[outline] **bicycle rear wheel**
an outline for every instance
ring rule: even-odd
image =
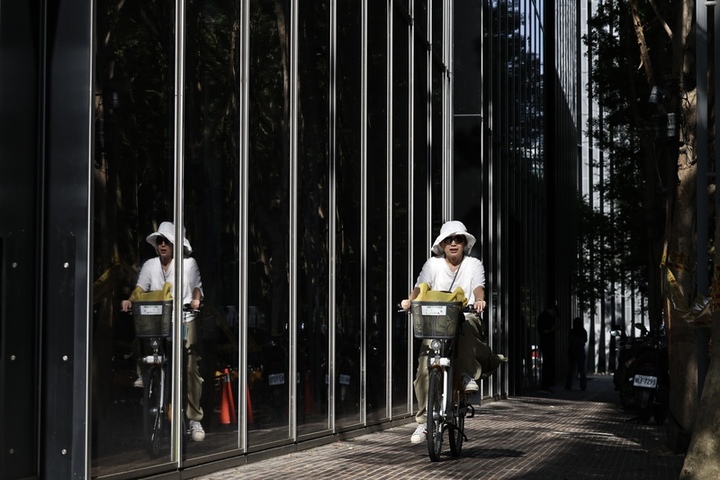
[[[162,373],[160,367],[152,366],[147,373],[145,384],[143,403],[143,424],[144,436],[146,447],[151,456],[155,457],[159,455],[161,443],[163,435],[163,428],[164,424],[162,416],[164,411],[163,403],[162,382]]]
[[[443,391],[443,372],[438,368],[432,368],[429,373],[428,394],[428,399],[426,408],[427,412],[427,441],[429,457],[433,461],[439,461],[442,449],[443,433],[443,413],[442,409]]]
[[[460,456],[464,439],[464,429],[466,410],[465,395],[461,393],[457,393],[458,398],[453,408],[454,424],[449,430],[449,440],[451,453],[454,458]]]

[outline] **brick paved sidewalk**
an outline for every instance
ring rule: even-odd
[[[641,479],[678,479],[684,456],[670,454],[664,449],[665,427],[653,424],[640,424],[617,405],[611,377],[594,376],[585,392],[560,390],[550,394],[536,394],[483,404],[476,412],[475,417],[466,420],[467,440],[460,458],[450,458],[447,437],[443,445],[444,457],[439,463],[428,460],[426,444],[411,445],[409,438],[415,427],[414,423],[333,443],[308,450],[256,462],[197,478],[209,480],[289,478],[296,479],[447,479],[604,479],[636,480]]]

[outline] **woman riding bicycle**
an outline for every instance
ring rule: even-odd
[[[188,419],[191,436],[194,441],[202,441],[206,437],[201,423],[203,416],[201,401],[203,379],[199,370],[198,339],[197,312],[203,298],[202,281],[196,260],[191,257],[192,249],[188,240],[183,238],[183,304],[189,304],[191,312],[184,312],[183,323],[186,332],[185,339],[185,347],[188,351],[187,359],[186,398],[185,412]],[[170,222],[162,222],[157,230],[146,238],[147,242],[155,248],[158,257],[150,259],[144,263],[139,275],[136,288],[130,298],[122,301],[122,311],[132,311],[132,301],[139,293],[163,290],[166,283],[172,283],[174,278],[174,224]]]
[[[410,309],[411,303],[420,293],[420,284],[426,283],[432,290],[449,291],[461,286],[468,299],[468,305],[472,305],[475,313],[465,313],[465,320],[459,340],[459,348],[456,371],[461,375],[463,387],[466,394],[479,391],[476,381],[483,375],[488,375],[496,370],[505,357],[501,355],[493,355],[484,338],[484,330],[478,314],[484,311],[486,306],[484,289],[485,279],[484,267],[481,260],[468,256],[477,239],[469,232],[461,221],[449,221],[444,224],[432,247],[432,256],[425,262],[419,275],[414,288],[407,299],[401,301],[401,305],[404,310]],[[423,340],[419,352],[418,366],[414,383],[415,394],[418,404],[418,410],[415,416],[418,426],[410,438],[413,444],[424,443],[426,432],[426,406],[428,390],[428,365],[427,358],[430,340]]]

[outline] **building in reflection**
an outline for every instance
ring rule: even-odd
[[[512,360],[481,386],[481,397],[492,401],[537,386],[534,319],[551,298],[570,310],[578,159],[578,138],[575,7],[568,2],[557,19],[554,6],[532,1],[346,0],[341,1],[76,0],[63,2],[2,2],[0,21],[0,222],[2,346],[0,421],[3,478],[133,478],[184,471],[209,472],[273,451],[283,452],[412,421],[415,405],[412,387],[418,345],[397,305],[407,295],[443,221],[461,219],[480,240],[472,253],[485,262],[489,308],[484,317],[491,346]],[[120,303],[131,295],[142,263],[156,254],[145,238],[165,220],[183,226],[202,274],[204,294],[200,331],[204,442],[194,442],[179,428],[184,412],[170,406],[156,456],[147,447],[147,390],[138,361],[147,345],[137,338],[132,317],[120,311]],[[168,351],[169,403],[183,399],[182,354]],[[178,300],[172,338],[182,338]]]

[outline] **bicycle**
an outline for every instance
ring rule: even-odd
[[[467,437],[464,430],[465,419],[474,417],[474,407],[467,402],[467,396],[461,389],[460,381],[453,376],[453,363],[457,358],[458,340],[464,318],[463,312],[470,309],[463,309],[463,302],[413,301],[411,305],[414,336],[419,339],[430,340],[430,351],[428,355],[428,396],[426,405],[427,413],[427,441],[429,457],[434,462],[440,461],[444,432],[448,431],[451,455],[455,457],[460,456],[463,444]]]
[[[138,362],[145,366],[145,370],[142,374],[143,380],[143,396],[142,400],[143,422],[143,435],[146,448],[152,457],[157,457],[160,453],[162,441],[171,421],[171,400],[170,383],[172,362],[167,361],[171,358],[172,338],[172,300],[165,301],[134,301],[132,307],[135,326],[135,333],[137,337],[146,340],[151,350],[149,354],[141,356]],[[183,317],[197,314],[199,310],[192,310],[189,304],[184,304],[183,309]],[[187,435],[186,420],[182,414],[183,423],[182,430]]]

